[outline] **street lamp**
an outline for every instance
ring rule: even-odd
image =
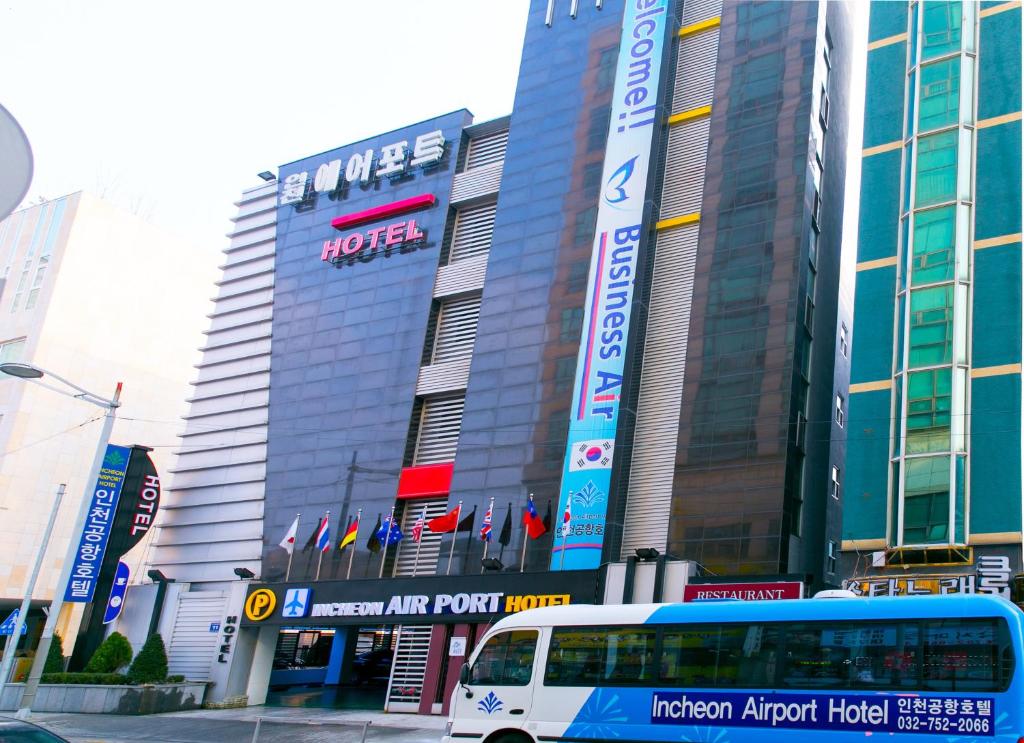
[[[104,422],[90,471],[85,483],[84,492],[72,531],[72,535],[57,584],[55,593],[24,690],[17,714],[19,718],[27,717],[34,701],[65,594],[78,548],[78,541],[87,519],[92,499],[93,490],[98,479],[109,441],[123,384],[117,383],[113,397],[108,399],[90,392],[54,373],[30,364],[20,363],[1,363],[0,368],[1,373],[35,382],[56,392],[88,402],[105,409]],[[75,391],[75,394],[40,381],[44,377],[51,377]]]

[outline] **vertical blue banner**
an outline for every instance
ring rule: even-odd
[[[130,577],[130,569],[127,564],[119,560],[117,566],[113,582],[103,618],[103,625],[111,623],[119,616],[123,609],[124,602]]]
[[[111,531],[131,452],[129,447],[108,445],[94,489],[89,510],[79,542],[64,598],[68,602],[90,603],[93,599],[103,557]]]
[[[653,136],[655,129],[660,78],[668,15],[668,0],[627,0],[617,64],[609,133],[602,176],[603,192],[599,201],[582,336],[576,372],[568,438],[559,499],[558,523],[553,542],[551,569],[587,569],[599,566],[603,546],[623,373],[640,242]]]

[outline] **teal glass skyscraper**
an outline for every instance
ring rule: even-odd
[[[836,398],[837,415],[848,404],[842,565],[853,589],[869,593],[962,592],[1004,592],[1010,574],[1021,571],[1022,490],[1021,385],[1021,2],[872,2],[867,64],[863,161],[849,401]]]

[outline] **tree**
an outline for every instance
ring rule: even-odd
[[[164,644],[159,634],[154,634],[146,642],[132,663],[128,671],[128,678],[131,683],[158,683],[167,679],[168,663]]]
[[[54,633],[52,639],[44,666],[43,674],[64,672],[64,664],[62,640],[59,634]]]
[[[87,664],[84,670],[91,673],[115,673],[131,661],[133,653],[129,641],[121,634],[115,631],[103,641]]]

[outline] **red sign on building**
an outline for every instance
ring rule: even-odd
[[[741,583],[691,584],[684,586],[683,601],[688,602],[704,600],[726,599],[750,601],[763,600],[799,599],[803,597],[804,584],[796,581],[788,582]]]

